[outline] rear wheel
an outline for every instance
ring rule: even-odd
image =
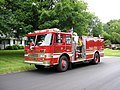
[[[92,64],[98,64],[100,61],[100,55],[97,53],[95,53],[94,58],[92,61]]]
[[[35,65],[35,66],[39,71],[39,69],[43,69],[45,67],[40,65]]]
[[[57,67],[57,70],[63,72],[67,70],[68,68],[68,58],[66,56],[62,56],[59,61],[59,63]]]

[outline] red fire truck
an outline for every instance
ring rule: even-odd
[[[25,59],[24,63],[34,64],[37,69],[39,69],[44,66],[45,67],[47,67],[56,66],[58,71],[66,71],[68,68],[72,63],[83,62],[90,62],[94,64],[96,64],[100,62],[100,57],[103,57],[104,55],[104,51],[103,53],[104,47],[104,40],[100,38],[96,37],[92,37],[84,36],[80,37],[82,38],[82,48],[80,53],[78,49],[77,50],[78,44],[78,40],[79,36],[71,34],[71,33],[62,32],[58,29],[56,28],[52,28],[54,29],[48,29],[35,31],[31,33],[31,32],[27,34],[27,41],[24,51],[25,49],[25,56],[24,54]]]

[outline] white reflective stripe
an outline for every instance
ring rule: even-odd
[[[70,55],[71,54],[73,53],[71,51],[70,53],[66,53]]]
[[[59,55],[58,54],[60,55],[64,53],[71,54],[73,53],[71,52],[65,52],[61,53],[53,53],[53,55],[57,55],[55,54]]]
[[[93,52],[89,53],[86,53],[86,55],[90,55],[95,53]]]
[[[66,51],[71,51],[69,49]]]
[[[86,53],[86,55],[90,55],[96,53],[94,52],[89,52],[91,53]],[[102,52],[98,52],[100,53],[104,53],[104,51],[100,51]]]
[[[72,56],[74,54],[69,54],[69,56]]]
[[[104,51],[100,51],[102,52],[98,52],[100,53],[104,53]]]
[[[53,53],[53,58],[59,58],[63,53]],[[70,57],[74,54],[70,53],[72,52],[68,53],[67,53]],[[67,52],[63,52],[65,53]]]
[[[24,56],[30,56],[28,54],[24,54]]]
[[[59,63],[55,63],[52,65],[57,65]]]
[[[61,56],[59,55],[53,55],[53,58],[59,58]]]

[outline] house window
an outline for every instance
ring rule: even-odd
[[[13,40],[13,44],[15,44],[15,40]]]
[[[10,39],[8,39],[7,41],[6,39],[6,44],[10,44]]]
[[[20,44],[22,44],[22,40],[20,40]]]
[[[0,40],[0,44],[2,44],[2,40]]]

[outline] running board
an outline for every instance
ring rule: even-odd
[[[81,61],[85,61],[86,60],[82,58],[80,59],[79,59],[72,61],[72,63],[81,62]]]

